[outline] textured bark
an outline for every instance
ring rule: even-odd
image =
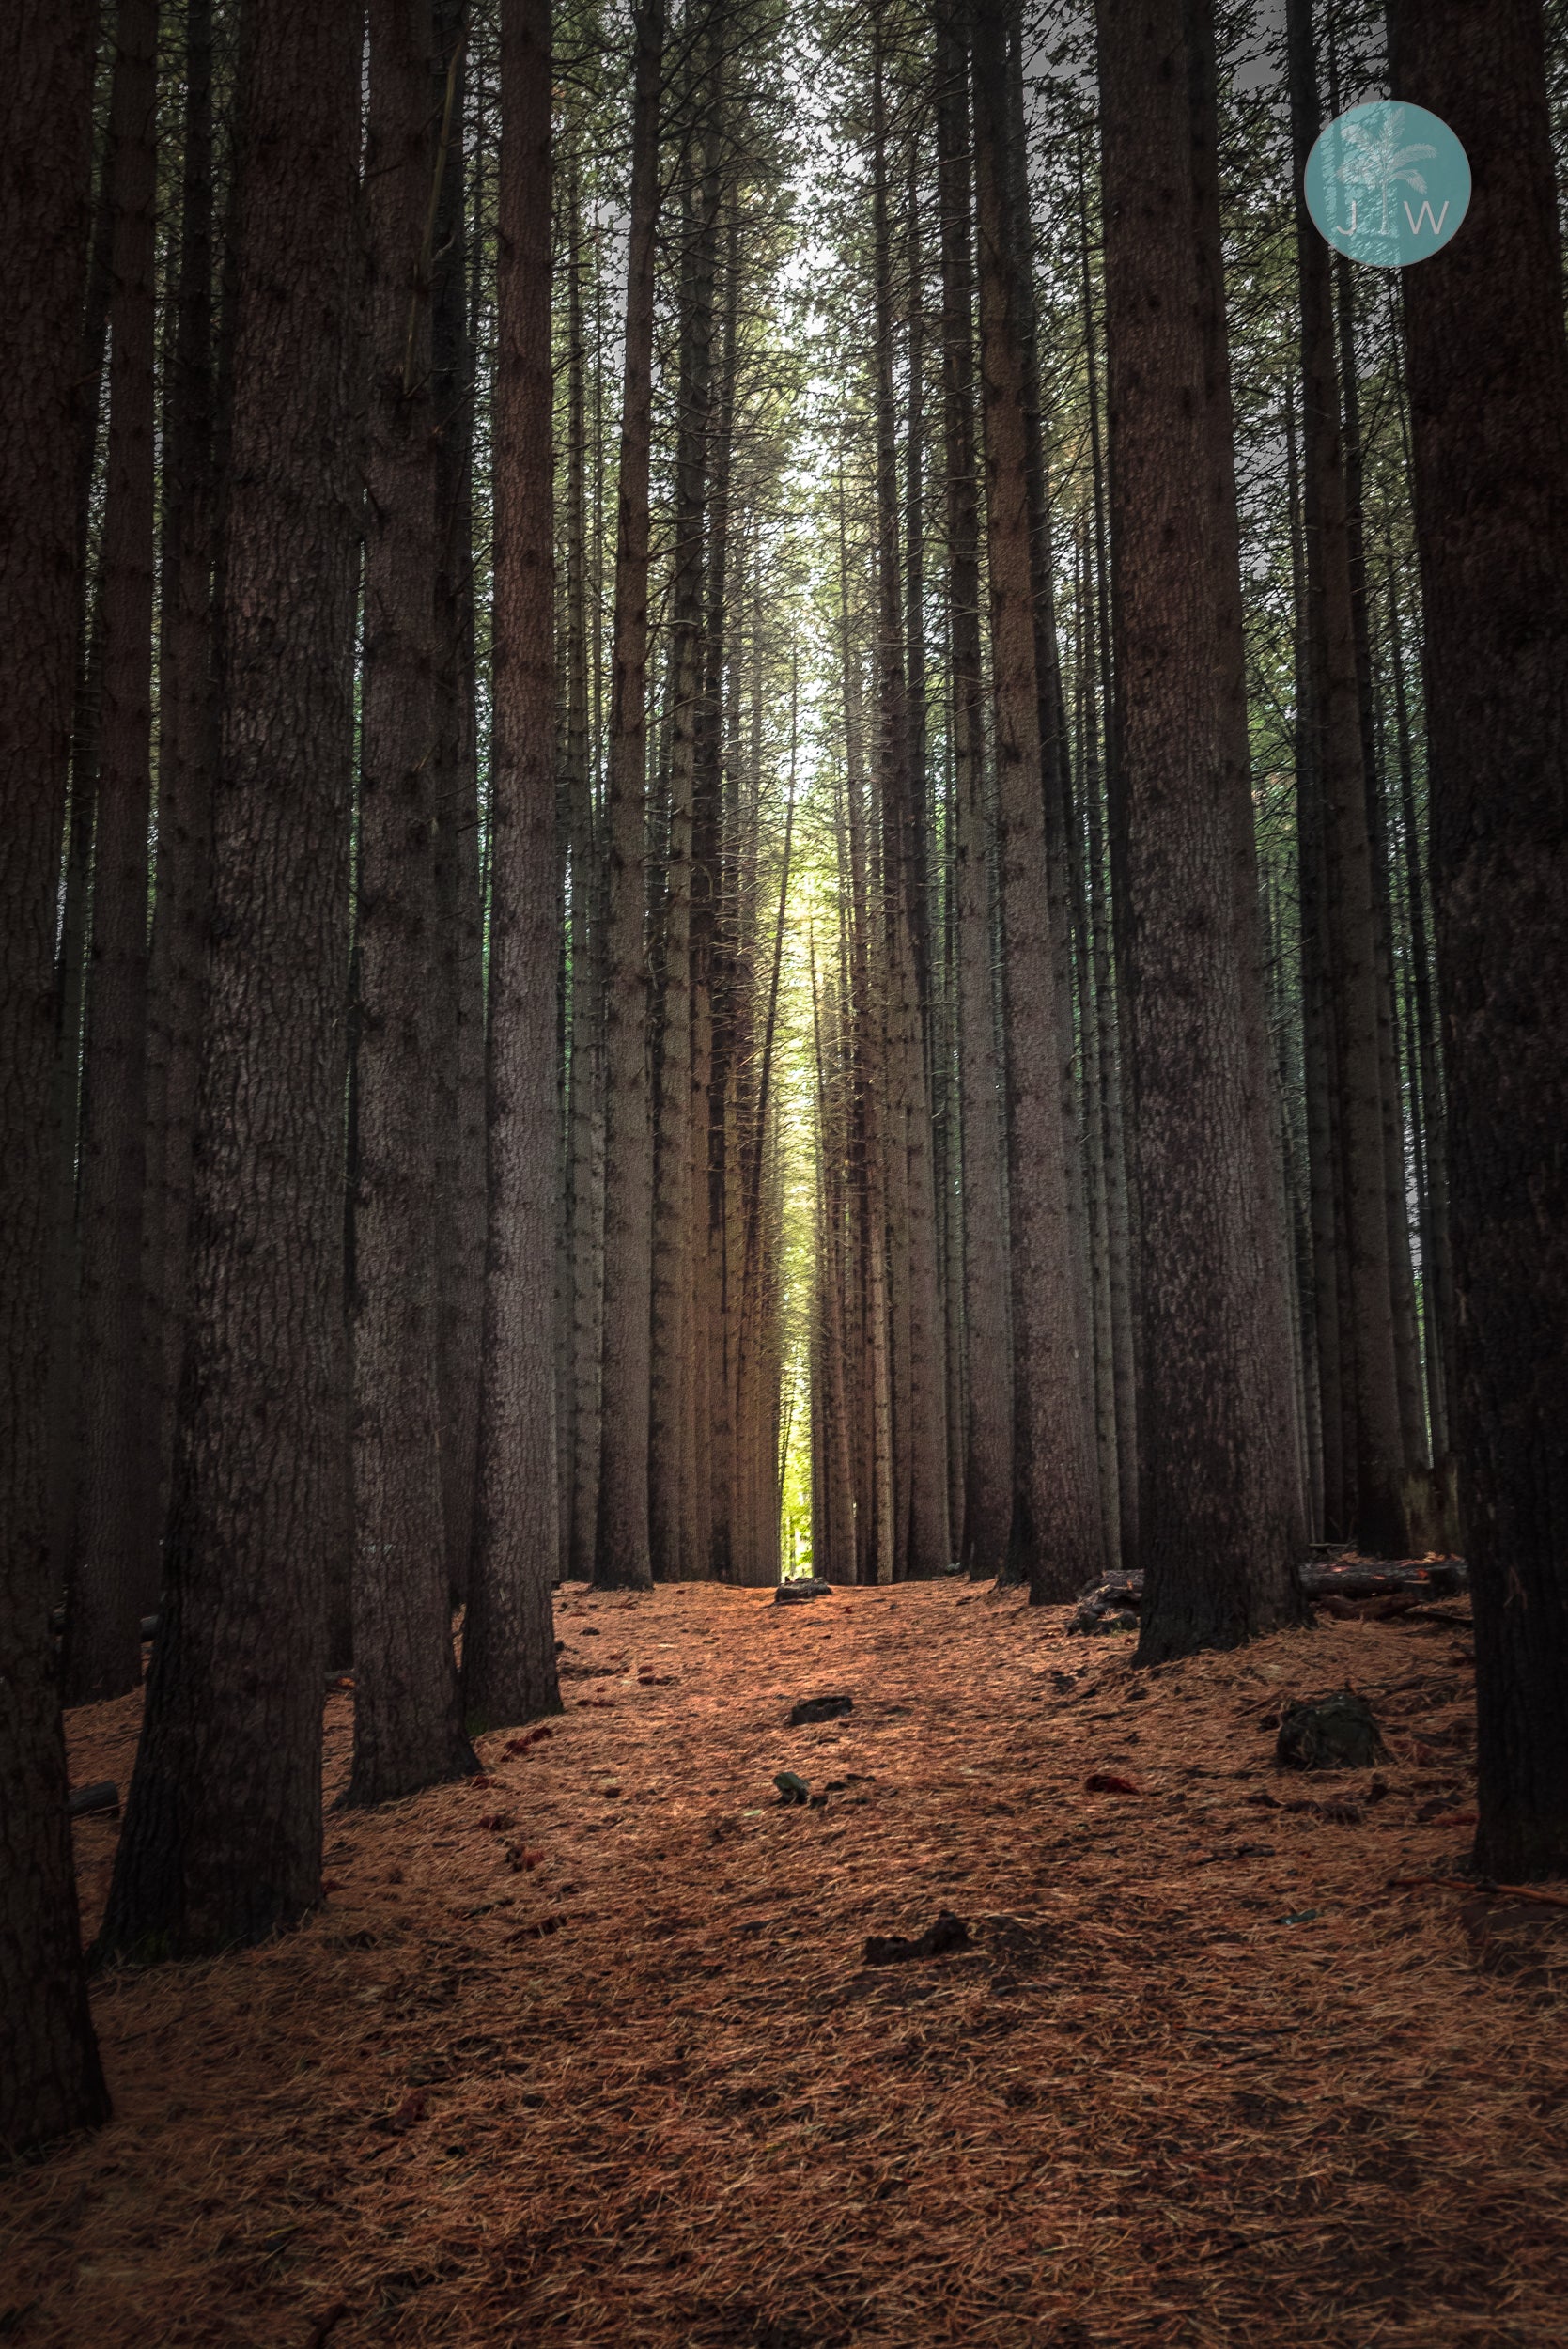
[[[212,793],[217,747],[212,592],[218,521],[212,459],[214,428],[212,23],[211,0],[186,0],[185,95],[174,356],[166,404],[163,466],[156,882],[148,978],[147,1187],[145,1252],[148,1311],[151,1543],[161,1546],[166,1513],[176,1401],[185,1340],[193,1153],[210,891]]]
[[[551,1610],[558,1542],[552,1299],[557,1222],[557,973],[559,947],[554,845],[554,729],[552,385],[551,351],[551,57],[549,0],[505,0],[502,27],[503,126],[498,222],[495,599],[489,1098],[489,1206],[476,1537],[464,1642],[464,1697],[471,1723],[487,1728],[560,1710]]]
[[[1079,1344],[1060,1058],[1064,1027],[1049,920],[1030,539],[1024,357],[1014,276],[1018,259],[1008,240],[1006,48],[1007,0],[985,0],[974,20],[974,96],[994,692],[1001,848],[1001,884],[1007,1044],[1009,1181],[1016,1414],[1014,1551],[1036,1603],[1061,1599],[1100,1575],[1106,1551],[1089,1401],[1090,1373]]]
[[[952,675],[956,985],[963,1152],[963,1293],[968,1367],[963,1561],[972,1578],[991,1579],[1003,1569],[1012,1513],[1013,1430],[1008,1325],[1008,1252],[1001,1062],[992,972],[995,902],[994,846],[986,798],[978,508],[974,406],[973,298],[967,50],[950,18],[939,20],[939,138],[944,315],[944,418]]]
[[[74,0],[27,0],[0,18],[0,306],[13,341],[6,433],[0,450],[0,629],[14,672],[0,705],[0,783],[7,846],[0,889],[4,1013],[0,1027],[0,1109],[8,1140],[0,1160],[6,1249],[0,1255],[0,1506],[7,1531],[0,1566],[0,2150],[16,2156],[109,2115],[87,2006],[66,1800],[66,1766],[51,1651],[47,1524],[49,1278],[55,1185],[54,925],[70,740],[80,563],[74,483],[82,294],[86,263],[95,11]]]
[[[1371,1555],[1404,1556],[1409,1547],[1393,1326],[1382,1066],[1379,1053],[1374,887],[1351,584],[1350,552],[1328,247],[1306,212],[1304,199],[1298,204],[1297,246],[1302,323],[1304,464],[1313,725],[1324,824],[1328,972],[1334,1019],[1355,1387],[1357,1539]],[[1298,182],[1319,126],[1310,0],[1289,0],[1293,136]]]
[[[239,132],[242,196],[223,655],[225,696],[216,812],[209,1018],[203,1046],[194,1223],[192,1336],[183,1377],[164,1591],[141,1741],[100,1946],[107,1952],[194,1953],[256,1940],[298,1920],[318,1898],[325,1564],[340,1536],[346,1427],[341,1178],[345,1076],[343,1023],[355,530],[345,335],[351,302],[360,51],[357,11],[307,0],[255,0],[254,44]]]
[[[68,1588],[75,1573],[80,1507],[80,1418],[76,1406],[79,1331],[79,1187],[87,941],[91,911],[93,832],[96,812],[102,649],[101,534],[95,557],[91,529],[112,277],[111,261],[115,213],[111,173],[101,169],[95,202],[78,381],[81,395],[72,422],[76,445],[78,636],[70,755],[70,793],[56,970],[57,1034],[57,1173],[51,1285],[53,1311],[48,1411],[51,1572],[56,1592]]]
[[[717,88],[706,87],[710,110],[698,183],[687,190],[681,298],[678,428],[675,457],[675,537],[670,617],[671,744],[669,844],[664,864],[663,1003],[655,1112],[656,1139],[651,1280],[650,1480],[650,1563],[656,1579],[677,1579],[691,1570],[689,1449],[692,1346],[693,1174],[690,1125],[692,1050],[691,924],[696,729],[702,673],[703,545],[708,432],[713,385],[714,285],[720,186]]]
[[[721,975],[719,918],[722,872],[722,705],[729,631],[730,500],[740,291],[739,211],[731,195],[727,228],[722,347],[716,389],[705,594],[703,688],[696,714],[694,753],[691,927],[691,1135],[693,1230],[691,1298],[692,1374],[689,1413],[693,1459],[701,1465],[693,1480],[693,1574],[705,1579],[720,1570],[716,1537],[717,1485],[713,1429],[722,1392],[722,1165],[716,1154],[712,1099],[716,1065],[716,994]]]
[[[428,1104],[449,1041],[439,1026],[434,593],[439,553],[432,385],[428,224],[437,153],[429,103],[430,0],[370,0],[366,161],[369,372],[357,938],[359,947],[353,1350],[354,1563],[353,1568],[354,1754],[346,1801],[355,1806],[395,1798],[478,1766],[461,1726],[450,1617],[437,1377],[436,1158]]]
[[[466,266],[480,239],[470,227],[463,115],[467,75],[467,0],[437,0],[430,107],[438,127],[439,188],[431,271],[432,396],[439,544],[434,602],[436,716],[434,802],[438,939],[436,972],[442,1038],[434,1074],[440,1114],[436,1135],[437,1367],[441,1418],[441,1467],[448,1578],[454,1594],[465,1595],[473,1544],[486,1237],[484,907],[480,875],[475,690],[473,486],[474,353]]]
[[[650,1413],[652,1155],[647,1036],[648,980],[644,943],[646,852],[646,692],[651,391],[660,70],[664,25],[663,0],[641,0],[636,16],[636,63],[617,539],[608,805],[609,910],[606,941],[606,1168],[601,1454],[596,1579],[603,1587],[644,1587],[650,1582],[648,1445]]]
[[[1394,700],[1406,905],[1410,932],[1411,990],[1421,1114],[1414,1124],[1420,1151],[1425,1370],[1433,1460],[1440,1470],[1451,1451],[1448,1389],[1453,1349],[1452,1269],[1450,1231],[1446,1108],[1433,988],[1427,881],[1420,853],[1409,708],[1404,662],[1402,614],[1390,556],[1388,568],[1389,644]]]
[[[1118,748],[1126,815],[1129,995],[1140,1235],[1141,1561],[1147,1577],[1140,1657],[1147,1660],[1239,1641],[1301,1618],[1293,1558],[1298,1507],[1282,1258],[1264,1228],[1278,1207],[1265,1184],[1254,1127],[1267,1072],[1254,1064],[1263,1034],[1256,895],[1238,886],[1239,828],[1251,815],[1234,525],[1215,425],[1229,412],[1228,366],[1203,246],[1204,194],[1194,163],[1213,143],[1202,8],[1175,0],[1102,0],[1099,10]]]
[[[1104,806],[1097,783],[1086,790],[1089,835],[1090,899],[1107,1210],[1107,1235],[1118,1475],[1117,1550],[1124,1572],[1137,1567],[1139,1551],[1137,1410],[1131,1256],[1132,1231],[1124,1102],[1122,1029],[1125,978],[1119,957],[1112,975],[1113,895],[1107,866],[1106,810],[1117,808],[1109,552],[1095,303],[1091,267],[1086,152],[1080,146],[1079,252],[1089,418],[1094,553],[1095,662],[1104,740]]]
[[[148,1438],[142,1245],[146,1178],[147,975],[155,496],[156,0],[118,0],[108,159],[113,198],[109,446],[102,541],[103,645],[82,1151],[79,1394],[82,1427],[80,1548],[69,1597],[62,1690],[72,1703],[116,1696],[140,1683],[139,1618],[157,1595],[148,1517]]]
[[[1434,894],[1449,1096],[1453,1253],[1458,1311],[1452,1402],[1467,1554],[1471,1563],[1477,1645],[1479,1866],[1510,1878],[1568,1874],[1568,1458],[1561,1435],[1568,1413],[1568,1110],[1563,1055],[1568,993],[1568,349],[1539,6],[1514,0],[1479,14],[1450,0],[1395,0],[1389,11],[1395,87],[1448,122],[1478,165],[1470,213],[1447,249],[1403,272],[1418,537],[1426,610]]]
[[[811,963],[814,1045],[816,1086],[819,1190],[816,1271],[818,1324],[817,1377],[813,1378],[813,1470],[819,1503],[820,1536],[814,1538],[814,1572],[831,1581],[851,1585],[856,1581],[855,1503],[846,1354],[842,1255],[844,1214],[843,1171],[845,1136],[831,1109],[814,943]]]
[[[568,158],[567,366],[565,785],[568,801],[570,873],[569,962],[569,1169],[571,1293],[569,1509],[565,1570],[573,1579],[593,1579],[599,1444],[598,1307],[601,1196],[596,1140],[601,1111],[598,1019],[600,1000],[598,847],[591,765],[588,600],[586,351],[582,285],[584,260],[578,153],[579,130]]]
[[[877,1009],[872,999],[869,904],[858,655],[850,637],[847,563],[841,479],[840,531],[841,655],[845,698],[846,771],[851,906],[850,996],[859,1124],[859,1175],[863,1325],[868,1342],[862,1372],[870,1389],[866,1413],[864,1501],[859,1545],[862,1579],[880,1583],[893,1580],[895,1522],[893,1459],[893,1385],[887,1270],[887,1224],[883,1128],[885,1095],[883,1039]]]

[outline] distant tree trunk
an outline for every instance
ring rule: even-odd
[[[343,1034],[356,526],[346,336],[351,312],[361,50],[355,13],[300,0],[256,0],[240,132],[241,214],[224,643],[225,702],[214,841],[213,918],[194,1208],[193,1326],[183,1381],[164,1591],[142,1735],[100,1947],[106,1952],[197,1953],[256,1941],[297,1921],[318,1900],[325,1561],[340,1540],[346,1430],[341,1172],[346,1067]]]
[[[212,781],[217,749],[212,603],[217,514],[212,459],[214,433],[212,0],[186,0],[185,99],[174,354],[163,445],[156,881],[149,964],[147,1277],[149,1315],[149,1542],[160,1548],[165,1518],[175,1410],[185,1338],[192,1171],[211,866]]]
[[[1451,1452],[1449,1393],[1453,1347],[1452,1271],[1450,1232],[1446,1101],[1433,995],[1427,883],[1422,870],[1418,832],[1409,709],[1404,663],[1402,615],[1390,556],[1388,574],[1389,635],[1410,941],[1411,979],[1421,1116],[1417,1130],[1422,1152],[1422,1281],[1427,1392],[1434,1466],[1440,1470]]]
[[[115,210],[112,258],[109,454],[103,525],[103,647],[81,1188],[80,1406],[83,1421],[79,1555],[69,1600],[62,1687],[68,1703],[118,1696],[141,1681],[140,1616],[157,1595],[149,1521],[148,1442],[155,1431],[146,1406],[146,1320],[142,1253],[147,1158],[147,930],[150,800],[156,400],[157,0],[118,0],[108,160]]]
[[[7,1531],[0,1564],[0,1654],[6,1658],[0,1746],[0,2150],[17,2157],[107,2118],[110,2108],[89,2016],[66,1803],[67,1775],[49,1624],[48,1461],[49,1280],[57,1179],[54,963],[57,878],[67,795],[81,566],[74,486],[82,294],[86,261],[96,10],[76,0],[29,0],[0,16],[0,308],[13,339],[6,431],[0,443],[0,631],[14,671],[0,705],[0,803],[5,830],[0,932],[0,1109],[7,1138],[0,1163],[4,1252],[0,1253],[0,1510]]]
[[[1238,830],[1250,822],[1250,770],[1241,664],[1239,581],[1217,426],[1229,417],[1229,368],[1204,233],[1207,192],[1194,173],[1214,146],[1203,5],[1099,0],[1118,754],[1126,812],[1130,1013],[1140,1231],[1140,1561],[1147,1576],[1140,1654],[1145,1660],[1237,1642],[1301,1618],[1293,1572],[1298,1501],[1282,1258],[1264,1228],[1279,1205],[1265,1188],[1254,1122],[1267,1072],[1253,1063],[1264,1033],[1255,891],[1240,887]]]
[[[489,1205],[476,1538],[464,1639],[463,1692],[471,1726],[489,1728],[560,1709],[551,1612],[558,1538],[552,1305],[557,1220],[557,972],[559,949],[554,837],[553,473],[551,315],[551,16],[549,0],[505,0],[502,26],[502,145],[498,219],[495,620],[489,1094]]]
[[[659,112],[664,23],[663,0],[638,0],[636,49],[608,804],[609,908],[606,945],[606,1172],[601,1461],[596,1579],[602,1587],[644,1587],[650,1583],[648,1463],[650,1408],[652,1157],[647,1035],[648,981],[644,952],[649,483],[656,234],[659,204]]]
[[[1426,610],[1434,892],[1449,1090],[1453,1256],[1458,1307],[1453,1415],[1476,1625],[1480,1867],[1501,1878],[1568,1874],[1568,1092],[1562,1053],[1568,1002],[1568,355],[1540,8],[1532,0],[1503,0],[1482,15],[1451,0],[1393,0],[1389,19],[1395,87],[1445,120],[1478,164],[1470,213],[1447,249],[1402,273],[1411,407],[1416,518]]]
[[[716,394],[706,549],[702,689],[696,714],[693,792],[691,945],[691,1133],[693,1230],[691,1306],[692,1321],[691,1424],[696,1471],[693,1573],[705,1579],[720,1570],[715,1533],[718,1479],[714,1472],[712,1431],[722,1392],[722,1167],[716,1159],[712,1097],[716,1065],[716,1017],[719,982],[722,815],[722,705],[727,644],[730,563],[730,486],[737,378],[740,291],[739,211],[731,194],[727,229],[722,348]]]
[[[973,346],[973,271],[970,228],[970,118],[965,45],[950,16],[938,18],[939,124],[944,311],[944,416],[952,673],[956,981],[964,1173],[964,1314],[969,1369],[963,1561],[971,1578],[990,1579],[1003,1570],[1012,1513],[1012,1392],[1008,1330],[1008,1251],[1001,1066],[993,981],[994,849],[986,795]]]
[[[1001,842],[1001,895],[1009,1118],[1009,1180],[1016,1416],[1014,1550],[1037,1604],[1059,1600],[1100,1576],[1106,1556],[1085,1363],[1079,1356],[1060,1060],[1063,1023],[1049,922],[1032,574],[1024,359],[1007,187],[1006,0],[982,0],[974,21],[973,68],[996,739]]]
[[[473,510],[474,354],[465,263],[479,232],[468,226],[469,193],[462,125],[467,72],[467,0],[437,0],[430,105],[438,130],[439,189],[431,269],[432,412],[438,554],[434,597],[436,729],[434,804],[437,941],[433,975],[440,1013],[435,1092],[442,1107],[435,1140],[438,1383],[441,1417],[441,1465],[448,1580],[455,1594],[465,1595],[473,1546],[487,1216],[485,1112],[484,908],[480,877]]]
[[[893,381],[891,236],[887,180],[882,7],[876,10],[872,129],[877,442],[878,754],[882,825],[888,1081],[887,1145],[890,1250],[895,1355],[894,1455],[896,1512],[895,1571],[924,1578],[941,1573],[948,1563],[945,1346],[939,1299],[928,1096],[917,972],[923,876],[918,849],[920,820],[914,774],[898,529],[897,426]]]
[[[359,951],[353,1349],[354,1560],[353,1580],[354,1751],[347,1801],[365,1805],[400,1797],[477,1766],[460,1722],[442,1501],[440,1403],[437,1382],[435,1141],[428,1107],[450,1040],[439,1027],[434,582],[439,565],[427,225],[439,150],[431,127],[429,60],[434,31],[430,0],[370,0],[365,194],[368,235],[369,396],[357,937]]]
[[[1313,677],[1313,723],[1325,826],[1327,933],[1336,1047],[1354,1361],[1358,1540],[1372,1554],[1400,1556],[1409,1549],[1393,1322],[1381,1062],[1378,1040],[1374,887],[1369,837],[1328,247],[1300,200],[1298,207],[1297,249],[1302,317],[1304,471],[1308,547],[1309,633]],[[1293,132],[1298,181],[1319,126],[1311,0],[1288,0]]]
[[[696,185],[688,191],[681,294],[680,392],[675,465],[675,537],[670,613],[671,758],[669,853],[665,861],[664,1003],[657,1090],[652,1289],[649,1479],[651,1566],[657,1579],[677,1579],[691,1568],[687,1438],[691,1379],[694,1187],[691,1143],[692,1008],[691,910],[696,739],[703,673],[703,564],[708,434],[713,388],[714,287],[720,188],[716,76],[702,84],[709,113]]]

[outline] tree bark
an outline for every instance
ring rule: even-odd
[[[606,1176],[600,1485],[595,1578],[601,1587],[645,1587],[651,1583],[648,1475],[650,1408],[652,1166],[647,1029],[649,992],[644,946],[646,849],[646,699],[650,438],[656,238],[659,204],[660,90],[664,31],[664,0],[640,0],[636,14],[636,52],[608,801],[609,906],[606,942]]]
[[[451,1630],[437,1373],[437,1245],[435,1139],[427,1109],[449,1045],[438,1023],[436,581],[440,559],[431,350],[429,226],[440,149],[431,121],[429,60],[434,33],[430,0],[371,0],[365,185],[368,236],[369,395],[357,936],[359,950],[353,1353],[354,1566],[353,1571],[354,1752],[347,1802],[366,1805],[401,1797],[478,1766],[461,1726]]]
[[[213,35],[211,0],[188,0],[185,14],[185,100],[174,355],[163,444],[156,879],[148,980],[147,1200],[146,1239],[152,1456],[148,1466],[149,1542],[160,1549],[166,1517],[174,1418],[186,1333],[193,1151],[210,891],[212,789],[217,746],[212,602],[217,521],[213,452],[216,390],[213,334]]]
[[[1329,983],[1334,1019],[1354,1370],[1358,1541],[1371,1555],[1402,1556],[1409,1548],[1394,1337],[1381,1062],[1379,1058],[1374,890],[1351,584],[1350,555],[1328,247],[1298,199],[1297,247],[1302,322],[1304,467],[1313,725],[1325,832]],[[1310,0],[1289,0],[1292,118],[1297,182],[1320,126]]]
[[[502,146],[498,220],[495,637],[488,1131],[489,1198],[476,1539],[464,1638],[463,1692],[471,1727],[489,1728],[560,1710],[551,1602],[559,1532],[554,1413],[553,1287],[557,1221],[557,973],[559,948],[555,856],[552,388],[551,325],[551,17],[549,0],[505,0],[502,23]]]
[[[973,277],[966,45],[951,16],[943,11],[938,21],[939,125],[944,312],[944,416],[952,681],[956,980],[963,1160],[963,1288],[969,1370],[963,1561],[972,1579],[992,1579],[1003,1570],[1012,1513],[1013,1468],[1012,1385],[1008,1327],[1008,1252],[1002,1074],[993,978],[995,853],[986,793],[977,469],[974,412]]]
[[[480,874],[473,514],[474,345],[469,312],[468,259],[481,237],[469,219],[471,172],[463,132],[468,55],[467,0],[437,0],[430,105],[437,124],[439,182],[431,284],[432,394],[438,552],[434,595],[435,657],[436,985],[442,1039],[435,1080],[441,1113],[436,1137],[437,1369],[441,1419],[441,1468],[448,1580],[455,1595],[465,1595],[474,1540],[487,1210],[485,1110],[485,911]]]
[[[1007,0],[982,0],[974,23],[973,69],[985,418],[1007,1053],[1009,1182],[1016,1416],[1014,1548],[1037,1604],[1058,1600],[1099,1578],[1106,1555],[1089,1400],[1089,1366],[1079,1350],[1061,1077],[1061,1041],[1064,1031],[1049,919],[1031,553],[1024,358],[1006,178],[1009,135],[1006,87]]]
[[[141,1681],[139,1619],[157,1595],[149,1506],[148,1443],[155,1431],[147,1408],[145,1299],[142,1253],[147,1163],[147,925],[150,801],[156,397],[157,0],[118,0],[107,167],[113,189],[109,451],[103,522],[103,651],[82,1143],[79,1399],[83,1431],[79,1552],[69,1599],[62,1690],[70,1703],[118,1696]]]
[[[1568,347],[1539,6],[1509,0],[1480,16],[1452,0],[1393,0],[1389,14],[1395,87],[1448,122],[1477,165],[1471,210],[1450,246],[1402,273],[1411,409],[1417,531],[1426,612],[1434,896],[1449,1095],[1452,1232],[1457,1313],[1453,1417],[1476,1624],[1480,1867],[1511,1879],[1568,1874],[1568,1100],[1562,1045],[1568,1007]]]
[[[1229,418],[1229,368],[1203,233],[1205,193],[1194,172],[1212,142],[1203,0],[1099,0],[1118,754],[1126,807],[1130,1027],[1140,1221],[1140,1557],[1146,1575],[1141,1660],[1230,1645],[1302,1618],[1293,1573],[1297,1500],[1282,1261],[1264,1227],[1277,1205],[1266,1190],[1254,1124],[1266,1073],[1253,1063],[1263,1033],[1256,897],[1239,886],[1238,834],[1250,821],[1250,770],[1240,641],[1240,586],[1218,424]]]
[[[346,326],[351,314],[361,52],[357,11],[311,0],[256,0],[239,142],[242,194],[224,630],[225,699],[214,844],[213,917],[194,1210],[193,1330],[181,1391],[168,1558],[142,1736],[100,1946],[107,1953],[194,1954],[257,1940],[299,1920],[318,1899],[325,1563],[340,1537],[346,1436],[341,1180],[345,1081],[343,1021],[356,527]]]
[[[0,2150],[15,2157],[107,2118],[110,2108],[89,2016],[66,1803],[67,1777],[49,1623],[48,1458],[49,1275],[56,1194],[54,926],[70,740],[81,567],[74,487],[82,297],[87,254],[95,11],[78,0],[29,0],[0,16],[0,305],[14,339],[7,429],[0,445],[0,629],[14,673],[0,705],[0,798],[4,817],[0,1099],[7,1142],[0,1158],[5,1248],[0,1253],[0,1379],[3,1383],[0,1505],[8,1533],[0,1559]]]

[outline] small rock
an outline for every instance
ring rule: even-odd
[[[775,1774],[774,1782],[780,1792],[781,1802],[785,1805],[802,1805],[808,1803],[810,1797],[809,1781],[796,1772],[786,1770]]]
[[[1304,1768],[1366,1767],[1389,1758],[1368,1701],[1347,1688],[1326,1697],[1291,1703],[1283,1710],[1277,1737],[1276,1761],[1280,1766]]]
[[[880,1966],[939,1955],[972,1946],[967,1925],[953,1913],[943,1909],[922,1936],[916,1937],[870,1936],[864,1943],[864,1963],[869,1966]]]
[[[847,1695],[834,1694],[797,1702],[788,1715],[789,1726],[798,1726],[825,1721],[846,1715],[853,1710],[853,1699]]]

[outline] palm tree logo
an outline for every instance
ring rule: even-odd
[[[1425,143],[1404,144],[1405,108],[1390,101],[1364,110],[1359,120],[1346,120],[1341,125],[1343,156],[1332,176],[1348,189],[1381,198],[1380,236],[1389,235],[1389,210],[1391,190],[1403,185],[1423,198],[1427,193],[1427,181],[1416,165],[1436,160],[1436,148]],[[1356,203],[1353,199],[1351,231],[1356,233]]]

